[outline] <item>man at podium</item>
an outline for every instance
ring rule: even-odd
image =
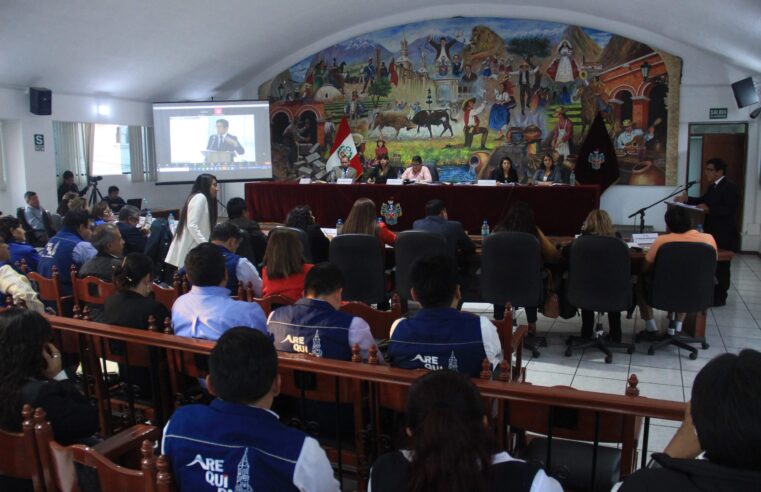
[[[217,133],[209,136],[206,150],[211,151],[230,152],[230,161],[234,157],[234,153],[241,155],[245,153],[244,149],[241,145],[236,137],[228,133],[229,123],[227,119],[218,119],[216,122]]]

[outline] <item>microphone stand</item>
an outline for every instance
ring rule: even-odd
[[[676,191],[661,199],[649,205],[644,207],[629,215],[628,218],[632,218],[639,215],[640,227],[640,233],[644,233],[645,223],[645,212],[649,209],[669,199],[670,198],[683,193],[690,189],[698,181],[693,181],[681,187]]]

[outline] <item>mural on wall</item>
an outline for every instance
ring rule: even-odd
[[[259,87],[260,97],[271,101],[270,112],[274,174],[276,179],[324,178],[326,162],[340,119],[347,117],[364,166],[369,169],[381,154],[388,153],[392,165],[407,166],[413,155],[420,155],[426,164],[437,167],[441,181],[469,181],[486,175],[504,155],[511,157],[523,182],[528,181],[546,153],[552,153],[558,164],[573,160],[597,112],[601,113],[616,150],[621,184],[640,185],[675,184],[681,59],[612,33],[550,22],[491,18],[454,18],[413,23],[372,32],[332,46],[306,58]]]

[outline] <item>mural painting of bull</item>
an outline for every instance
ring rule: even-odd
[[[412,122],[416,124],[418,134],[421,127],[427,127],[431,138],[433,138],[431,126],[443,125],[442,133],[438,136],[442,136],[445,131],[449,130],[451,135],[453,136],[453,131],[449,121],[457,121],[456,119],[450,116],[447,109],[440,110],[423,110],[416,113],[413,117]]]
[[[399,139],[399,132],[402,128],[406,128],[408,130],[415,128],[415,124],[402,112],[396,111],[383,111],[375,114],[372,120],[369,130],[371,132],[376,128],[380,134],[383,135],[382,131],[384,127],[390,127],[396,129],[396,138]]]

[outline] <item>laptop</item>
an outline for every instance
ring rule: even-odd
[[[142,210],[141,204],[142,206],[142,198],[130,198],[132,199],[127,199],[126,204],[134,206],[139,209],[137,210]]]

